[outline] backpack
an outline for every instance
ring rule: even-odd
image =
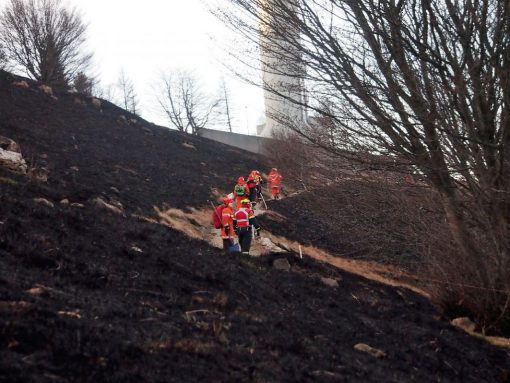
[[[215,228],[217,229],[221,229],[223,226],[221,221],[222,213],[224,207],[225,206],[221,205],[217,207],[216,208],[212,214],[212,222]]]
[[[234,191],[236,195],[241,196],[242,196],[246,194],[245,189],[246,188],[242,185],[238,185],[240,184],[236,185]]]

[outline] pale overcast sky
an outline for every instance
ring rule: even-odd
[[[240,133],[255,134],[255,126],[263,111],[263,102],[262,93],[259,89],[246,85],[228,75],[221,63],[227,56],[218,47],[216,40],[220,41],[225,38],[225,30],[199,0],[63,0],[80,11],[88,25],[88,47],[94,54],[95,70],[104,85],[116,82],[122,69],[133,82],[139,98],[142,117],[158,124],[170,126],[155,102],[153,87],[157,84],[161,72],[176,67],[193,69],[204,82],[204,86],[214,92],[217,88],[223,74],[231,94],[231,98],[238,115],[234,122],[234,130]],[[0,4],[4,5],[7,0],[0,0]]]

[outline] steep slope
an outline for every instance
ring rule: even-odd
[[[48,171],[48,187],[54,199],[65,198],[78,202],[82,202],[99,193],[112,194],[111,187],[118,189],[118,199],[130,209],[141,209],[148,211],[164,202],[174,205],[201,205],[210,195],[211,187],[231,188],[239,176],[260,165],[249,154],[215,142],[196,138],[153,125],[131,115],[104,100],[100,109],[93,107],[91,100],[72,94],[58,94],[58,100],[43,93],[33,86],[29,89],[12,86],[13,78],[3,71],[0,75],[1,98],[0,103],[1,132],[18,142],[21,146],[25,157],[36,167],[45,167]],[[200,156],[196,155],[200,148]]]
[[[0,133],[19,142],[35,173],[48,171],[47,183],[0,169],[0,382],[127,382],[240,381],[485,382],[508,381],[510,360],[507,350],[495,348],[440,321],[436,310],[422,297],[402,288],[392,288],[289,253],[290,273],[269,267],[271,257],[251,258],[228,256],[202,242],[143,218],[155,216],[153,206],[182,208],[206,206],[206,200],[214,196],[213,186],[227,191],[238,176],[264,164],[246,153],[216,143],[160,128],[139,119],[136,123],[122,120],[122,110],[104,102],[101,110],[95,109],[89,100],[77,104],[75,95],[57,94],[58,101],[37,90],[32,83],[29,89],[13,87],[10,74],[0,73]],[[353,348],[361,342],[384,351],[378,358]],[[112,210],[93,202],[98,197],[122,210]]]
[[[415,268],[415,264],[422,263],[424,251],[435,252],[443,250],[439,246],[446,246],[451,242],[440,205],[432,191],[422,185],[401,183],[392,183],[376,179],[353,178],[338,179],[332,183],[293,195],[279,201],[267,200],[270,209],[279,215],[265,216],[261,219],[264,225],[275,234],[298,240],[304,244],[316,246],[338,256],[353,259],[373,260],[383,263],[391,263],[410,269]],[[437,244],[438,237],[444,240]]]

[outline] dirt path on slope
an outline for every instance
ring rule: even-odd
[[[191,208],[184,210],[173,208],[161,210],[155,206],[155,210],[161,224],[165,225],[182,232],[190,237],[198,239],[204,240],[214,247],[222,249],[223,247],[222,240],[220,236],[220,230],[213,227],[211,221],[212,208],[206,208],[201,209]],[[282,253],[287,251],[273,243],[270,239],[263,235],[259,238],[254,238],[250,251],[250,255],[255,257],[274,253]],[[261,210],[257,210],[258,215],[265,213]]]
[[[273,235],[267,231],[263,231],[261,237],[254,240],[249,254],[255,257],[278,253],[292,253],[307,257],[326,263],[343,270],[391,286],[405,287],[424,296],[429,297],[427,293],[413,285],[403,282],[401,273],[395,268],[388,265],[382,265],[375,262],[346,259],[331,255],[327,252],[311,246],[307,246],[280,236]],[[192,238],[204,240],[214,247],[222,249],[222,241],[219,234],[219,230],[213,227],[211,221],[212,208],[188,208],[184,210],[174,208],[162,209],[154,207],[159,223],[182,232]],[[266,214],[270,214],[277,217],[277,213],[259,207],[256,211],[258,216]]]

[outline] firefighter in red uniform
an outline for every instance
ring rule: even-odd
[[[223,198],[223,202],[225,206],[222,211],[221,220],[222,225],[221,232],[221,236],[223,243],[223,247],[224,251],[228,253],[230,248],[234,243],[233,238],[234,240],[235,233],[233,220],[234,218],[234,211],[231,205],[233,201],[227,196]]]
[[[254,212],[251,208],[250,200],[246,198],[241,201],[241,207],[235,212],[234,219],[234,225],[235,231],[238,235],[238,238],[241,249],[242,254],[249,255],[251,245],[252,237],[252,227],[254,227],[256,231],[256,237],[260,236],[261,227],[257,223]]]
[[[249,189],[249,198],[253,209],[255,209],[256,204],[260,198],[261,194],[261,185],[263,181],[262,177],[260,176],[260,172],[257,170],[252,170],[247,179],[246,183]]]
[[[246,185],[247,185],[249,191],[248,194],[248,200],[249,198],[251,204],[251,208],[254,209],[257,202],[257,194],[256,181],[252,173],[251,172],[246,181]]]

